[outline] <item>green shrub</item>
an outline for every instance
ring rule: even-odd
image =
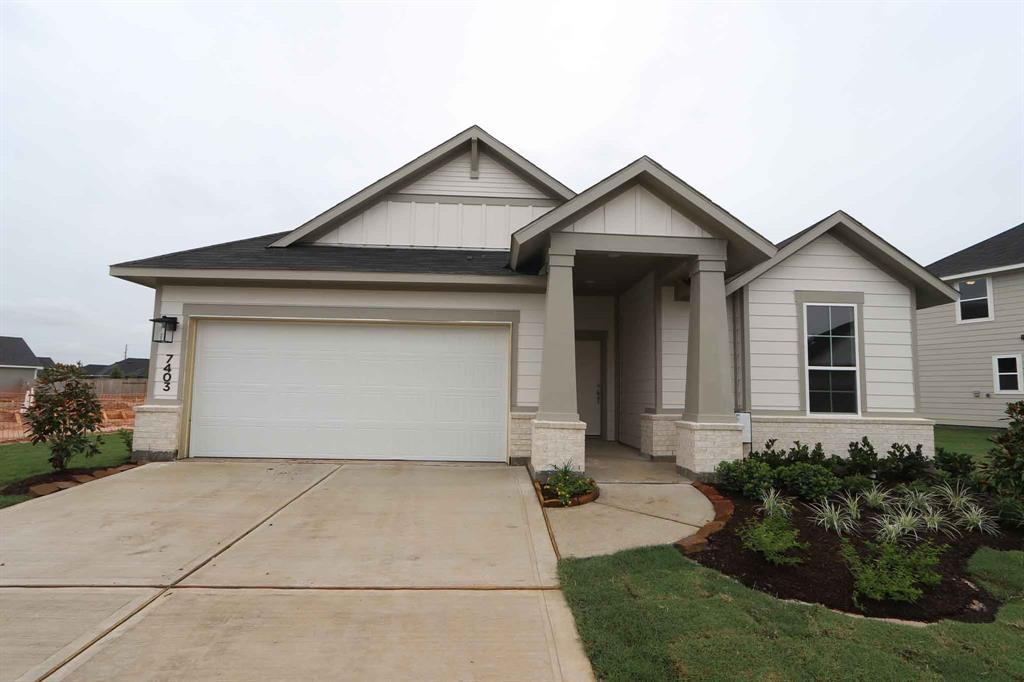
[[[887,453],[887,457],[879,462],[878,472],[880,477],[887,480],[909,482],[922,478],[928,466],[928,461],[923,452],[923,447],[920,443],[914,449],[907,444],[893,443]]]
[[[130,454],[133,450],[133,430],[124,428],[120,428],[117,432],[118,437],[121,439]]]
[[[798,540],[798,533],[787,516],[780,514],[771,514],[759,520],[751,519],[739,531],[745,549],[759,553],[769,562],[776,565],[794,565],[802,562],[802,558],[792,555],[791,552],[806,549],[808,545]]]
[[[751,498],[757,499],[773,485],[773,476],[771,467],[762,460],[747,458],[739,460],[722,462],[716,467],[717,481],[719,486],[726,491],[735,492]]]
[[[995,512],[1001,524],[1008,527],[1024,528],[1024,501],[1018,498],[1008,497],[997,497],[994,502]]]
[[[996,446],[989,451],[989,460],[980,467],[978,472],[985,485],[999,495],[1024,498],[1024,401],[1007,404],[1006,413],[1009,420],[1008,429],[993,439]]]
[[[546,478],[544,486],[554,492],[563,505],[568,505],[572,498],[592,492],[595,487],[594,481],[574,469],[571,462],[567,462],[555,468]]]
[[[864,597],[877,601],[887,600],[913,603],[919,600],[923,593],[923,587],[932,587],[941,583],[941,576],[935,569],[946,546],[936,546],[926,542],[912,549],[895,543],[869,541],[864,544],[868,554],[862,557],[850,542],[844,538],[840,553],[855,579],[854,603],[860,606],[859,598]]]
[[[871,489],[874,484],[874,480],[864,475],[856,474],[844,477],[841,481],[842,489],[854,493],[860,493]]]
[[[760,461],[766,464],[771,468],[775,468],[784,464],[788,453],[783,449],[775,450],[776,439],[769,439],[765,444],[763,449],[758,451],[752,451],[749,455],[749,459]]]
[[[936,469],[946,474],[955,479],[966,479],[970,477],[974,471],[975,467],[973,458],[970,454],[966,453],[951,452],[939,447],[936,451],[933,462]]]
[[[850,442],[848,448],[848,457],[846,461],[846,469],[848,474],[857,474],[870,476],[878,471],[878,457],[877,452],[866,436],[859,441]]]
[[[49,461],[55,470],[65,470],[72,455],[81,454],[90,457],[98,452],[102,440],[89,436],[100,429],[103,419],[101,406],[81,366],[59,363],[40,372],[35,384],[33,404],[24,412],[32,444],[45,443],[51,454]]]
[[[797,463],[781,467],[775,471],[775,482],[777,486],[805,501],[814,501],[828,496],[838,491],[841,486],[841,482],[827,467],[818,464],[802,463]]]

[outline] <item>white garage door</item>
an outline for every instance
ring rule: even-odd
[[[487,461],[506,461],[507,452],[509,347],[507,326],[475,326],[313,322],[309,323],[205,320],[198,322],[191,411],[189,454],[194,457],[283,457]]]

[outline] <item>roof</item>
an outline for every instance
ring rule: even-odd
[[[468,149],[475,149],[480,144],[493,156],[553,198],[564,202],[576,195],[572,190],[475,124],[465,130],[361,190],[338,204],[282,236],[270,245],[276,247],[285,247],[293,245],[301,240],[311,239],[324,233],[398,188],[412,181]]]
[[[120,369],[124,378],[147,378],[149,370],[149,358],[127,358],[109,365],[93,364],[85,365],[83,368],[88,376],[93,377],[110,377],[113,372],[115,367]]]
[[[23,338],[19,337],[14,337],[0,336],[0,366],[33,367],[42,367],[40,362]]]
[[[940,277],[947,277],[955,275],[974,273],[1017,265],[1024,265],[1024,222],[1003,232],[941,259],[927,266],[928,270]]]
[[[45,369],[53,367],[55,363],[51,357],[47,356],[36,356],[41,366]]]
[[[498,276],[515,276],[520,274],[508,268],[509,251],[375,247],[320,246],[309,244],[296,244],[286,248],[266,248],[287,232],[266,235],[116,264],[111,268],[146,268],[252,270],[313,270],[394,273],[455,274]]]
[[[734,277],[727,282],[726,293],[731,294],[770,270],[819,237],[827,233],[833,233],[891,274],[914,288],[918,308],[925,308],[957,300],[957,292],[854,218],[842,210],[837,212],[784,240],[778,244],[778,252],[770,259]]]
[[[698,222],[709,231],[727,240],[730,248],[730,267],[745,269],[774,255],[776,248],[770,241],[716,204],[649,157],[643,156],[582,192],[560,206],[544,214],[515,232],[512,245],[512,266],[517,267],[535,256],[543,245],[546,234],[563,226],[595,209],[598,204],[635,184],[642,184],[668,203],[684,207],[698,216]]]

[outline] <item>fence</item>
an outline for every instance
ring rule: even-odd
[[[103,411],[102,431],[112,431],[122,428],[134,428],[134,407],[144,403],[145,380],[131,387],[131,392],[97,395]],[[29,440],[25,428],[25,422],[22,412],[28,403],[28,395],[25,391],[15,393],[0,393],[0,442],[12,442]],[[125,386],[126,391],[130,388]]]

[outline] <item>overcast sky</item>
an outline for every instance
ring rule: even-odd
[[[35,352],[63,361],[112,362],[122,356],[147,356],[152,290],[108,277],[110,263],[292,228],[475,122],[577,191],[646,153],[775,242],[842,207],[916,260],[925,264],[1024,221],[1024,2],[606,4],[591,0],[583,3],[439,4],[424,3],[2,4],[2,213],[0,217],[0,334],[25,337]]]

